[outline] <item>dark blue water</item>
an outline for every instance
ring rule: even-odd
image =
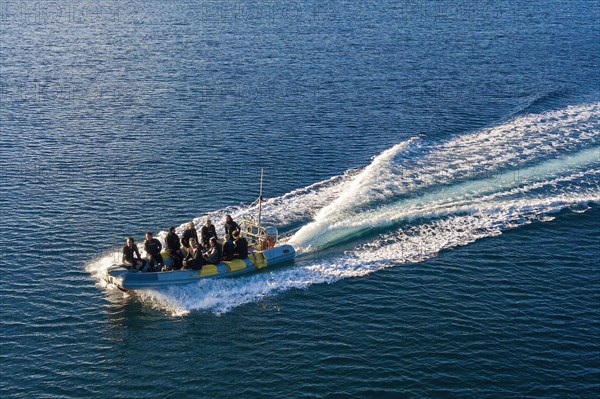
[[[3,397],[365,397],[596,397],[600,387],[600,72],[600,7],[597,1],[384,1],[96,2],[60,1],[0,1],[0,264],[0,387]],[[242,278],[126,295],[101,282],[101,272],[119,257],[115,254],[127,234],[141,240],[143,232],[211,217],[219,223],[228,211],[238,218],[253,213],[261,167],[265,170],[265,221],[275,224],[302,255],[294,263]]]

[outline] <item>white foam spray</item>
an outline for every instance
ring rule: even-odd
[[[266,201],[263,210],[265,220],[279,225],[306,224],[289,240],[303,253],[294,264],[271,271],[232,279],[208,280],[185,286],[139,292],[135,297],[151,306],[166,310],[169,314],[182,315],[195,310],[223,313],[243,304],[258,301],[294,288],[305,289],[314,284],[334,282],[342,278],[363,275],[405,263],[421,261],[436,255],[439,251],[470,243],[480,238],[501,234],[505,230],[533,222],[552,220],[552,213],[568,208],[576,212],[586,212],[589,203],[600,203],[600,102],[569,107],[540,114],[520,116],[494,127],[456,136],[442,142],[416,138],[402,142],[374,157],[368,166]],[[238,218],[255,210],[251,207],[242,205],[216,211],[193,220],[199,226],[207,216],[219,221],[227,212]],[[86,266],[100,280],[101,272],[118,259],[120,253],[113,252]],[[340,242],[345,242],[344,250],[335,251]],[[323,247],[331,249],[315,257]]]

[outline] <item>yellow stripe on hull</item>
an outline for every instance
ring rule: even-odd
[[[245,269],[247,265],[246,264],[243,260],[239,259],[236,259],[232,261],[226,261],[222,262],[224,263],[228,266],[229,272],[232,272]]]
[[[267,266],[267,260],[263,254],[262,252],[257,252],[255,253],[249,254],[248,258],[249,258],[251,262],[255,265],[256,268],[262,268]]]
[[[200,269],[200,274],[201,276],[205,276],[210,275],[217,274],[217,266],[213,264],[205,264],[207,265],[203,265],[201,271]]]

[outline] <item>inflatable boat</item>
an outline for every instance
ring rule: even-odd
[[[206,264],[199,270],[179,270],[155,272],[142,272],[126,268],[121,265],[116,265],[106,270],[105,279],[108,283],[113,284],[123,291],[149,289],[177,285],[194,283],[203,279],[234,277],[250,273],[271,266],[288,262],[294,259],[295,251],[291,245],[285,244],[250,253],[246,259],[236,259],[232,261],[224,261],[217,264]]]
[[[262,181],[263,173],[261,169],[260,190],[258,200],[258,218],[256,222],[253,218],[245,219],[241,225],[240,234],[248,240],[249,254],[245,259],[237,259],[230,261],[223,261],[217,264],[204,264],[200,270],[169,270],[153,272],[144,272],[129,268],[122,264],[116,264],[108,268],[103,275],[107,283],[112,284],[123,291],[150,289],[178,285],[194,283],[203,279],[234,277],[250,273],[271,266],[291,261],[295,256],[295,249],[289,244],[277,245],[278,235],[277,228],[271,226],[265,227],[261,225],[262,199]],[[164,250],[161,254],[167,267],[173,267],[173,261]]]

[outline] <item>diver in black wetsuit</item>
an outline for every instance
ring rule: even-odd
[[[144,265],[144,261],[142,259],[138,249],[134,242],[133,237],[126,237],[126,243],[122,249],[122,263],[127,267],[132,269],[137,270],[143,269]]]
[[[221,248],[218,244],[216,237],[211,237],[209,241],[210,246],[209,250],[205,253],[204,260],[209,264],[217,264],[221,261],[222,255]]]
[[[230,214],[225,215],[225,221],[224,226],[225,230],[225,234],[232,236],[234,231],[240,231],[240,228],[238,224],[234,221],[233,220]]]
[[[222,248],[222,256],[224,261],[231,261],[234,259],[234,255],[235,247],[233,241],[230,236],[229,234],[225,234],[223,243]]]
[[[186,252],[189,248],[189,242],[190,238],[194,238],[197,243],[198,241],[198,235],[193,222],[191,221],[188,223],[188,227],[184,232],[181,239],[181,243],[186,250]]]
[[[248,255],[248,244],[247,240],[243,237],[240,236],[238,231],[233,232],[234,240],[234,247],[235,245],[234,254],[234,258],[240,259],[244,259],[249,256]]]
[[[213,238],[218,239],[216,231],[215,226],[212,224],[210,219],[207,219],[204,226],[201,229],[201,243],[204,247],[205,248],[209,248],[209,242],[211,238]]]
[[[158,239],[152,237],[152,232],[145,232],[146,240],[144,244],[144,248],[147,254],[147,258],[150,266],[150,271],[160,271],[164,264],[163,258],[160,253],[162,249],[162,245]]]
[[[182,263],[182,270],[188,269],[195,270],[200,270],[205,262],[202,254],[202,250],[198,244],[197,245],[196,239],[192,237],[189,241],[189,251]]]
[[[181,268],[182,264],[183,256],[182,252],[180,248],[180,240],[178,236],[175,231],[175,227],[171,226],[165,240],[166,244],[166,249],[169,256],[173,261],[173,269],[177,270]]]

